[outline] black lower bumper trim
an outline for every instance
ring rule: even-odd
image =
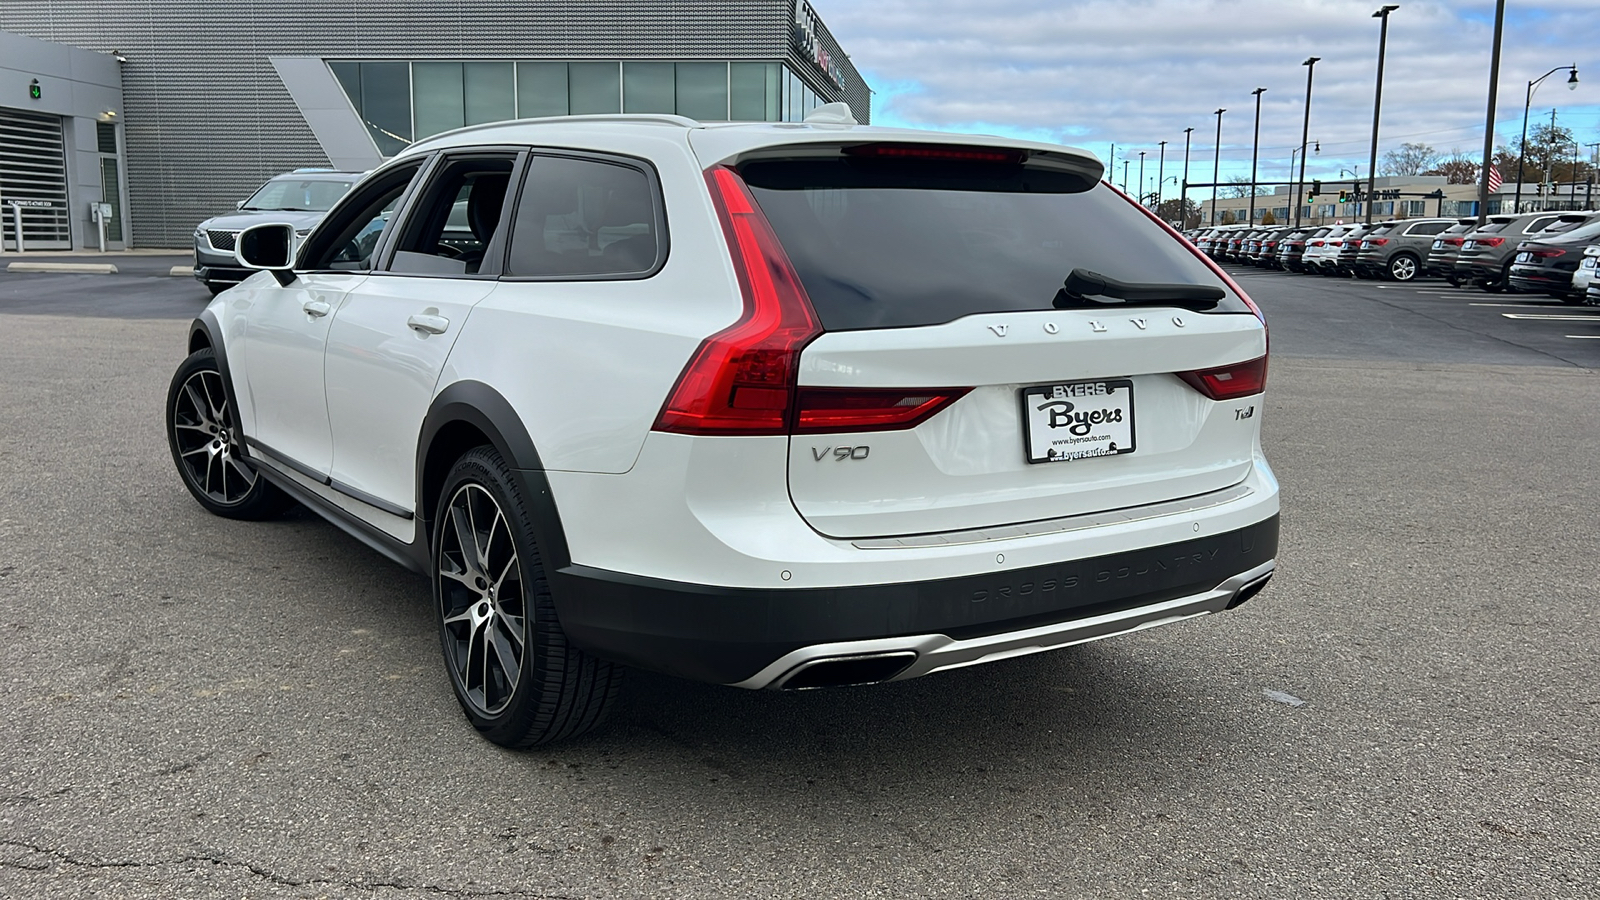
[[[938,633],[959,639],[998,634],[1147,605],[1211,590],[1227,579],[1276,558],[1280,525],[1277,515],[1236,531],[1166,545],[1028,568],[947,579],[854,587],[778,589],[726,588],[660,580],[573,565],[560,569],[553,580],[558,613],[567,635],[582,648],[615,661],[696,680],[727,684],[745,680],[787,653],[812,644]]]

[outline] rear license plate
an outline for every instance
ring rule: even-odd
[[[1525,263],[1530,262],[1532,258],[1532,254],[1528,252],[1519,252],[1516,256],[1516,263]]]
[[[1131,379],[1117,379],[1024,387],[1022,394],[1026,453],[1029,463],[1047,463],[1130,453],[1135,450],[1134,411]]]

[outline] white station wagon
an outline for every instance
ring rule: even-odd
[[[1259,444],[1268,343],[1262,316],[1240,289],[1182,238],[1105,182],[1100,161],[1076,148],[999,138],[859,126],[836,104],[800,124],[704,124],[674,116],[586,116],[474,126],[421,141],[363,179],[300,245],[291,225],[261,224],[238,235],[237,261],[258,273],[217,297],[195,322],[166,404],[172,454],[184,483],[202,505],[223,517],[266,518],[297,500],[393,560],[431,577],[446,668],[465,715],[490,741],[519,748],[576,735],[600,723],[628,665],[744,688],[802,688],[896,680],[1069,645],[1231,608],[1259,592],[1274,571],[1279,489]]]

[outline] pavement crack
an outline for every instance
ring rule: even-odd
[[[329,886],[371,891],[384,889],[418,891],[443,897],[504,897],[525,900],[581,900],[573,895],[549,894],[517,889],[473,889],[400,881],[373,881],[337,878],[296,878],[283,875],[256,864],[217,855],[189,854],[168,859],[147,860],[131,859],[92,859],[22,840],[0,838],[0,847],[11,848],[42,859],[0,859],[0,869],[46,872],[61,866],[96,870],[137,869],[201,865],[243,870],[259,880],[283,887],[306,887]]]

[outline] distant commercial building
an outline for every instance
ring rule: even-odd
[[[454,127],[511,118],[588,113],[675,113],[702,120],[798,121],[812,108],[835,100],[849,103],[858,122],[870,122],[870,90],[806,0],[461,0],[415,4],[353,4],[319,0],[214,0],[202,7],[131,0],[5,0],[0,5],[0,29],[121,57],[128,195],[136,245],[186,247],[198,221],[234,206],[272,175],[306,165],[363,171],[416,140]]]
[[[99,216],[104,211],[107,247],[119,248],[125,245],[127,196],[121,132],[122,90],[118,64],[112,56],[0,31],[0,233],[0,248],[15,253],[20,213],[24,250],[64,250],[99,246]],[[0,6],[0,17],[10,7]]]
[[[1381,176],[1374,180],[1373,219],[1477,216],[1479,188],[1478,184],[1448,184],[1446,176]],[[1307,176],[1300,214],[1302,223],[1321,224],[1365,222],[1367,179],[1321,179],[1322,192],[1311,197],[1313,177]],[[1521,212],[1593,208],[1593,186],[1586,183],[1546,186],[1529,183],[1522,185]],[[1241,224],[1250,220],[1250,197],[1218,197],[1213,208],[1210,188],[1193,188],[1189,198],[1198,204],[1202,223],[1207,225],[1230,221]],[[1255,222],[1259,225],[1269,212],[1276,224],[1292,224],[1294,188],[1279,185],[1269,194],[1258,194],[1254,202]],[[1486,214],[1512,213],[1517,184],[1505,183],[1488,197]]]

